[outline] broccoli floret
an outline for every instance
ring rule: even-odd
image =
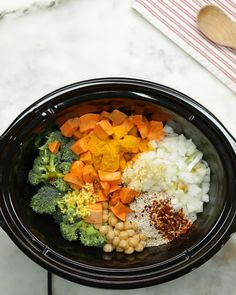
[[[74,241],[78,240],[79,236],[79,232],[80,234],[80,240],[82,244],[86,246],[97,247],[102,247],[106,241],[107,240],[105,236],[101,235],[101,233],[91,224],[86,223],[86,222],[82,220],[78,222],[73,224],[68,224],[64,222],[61,223],[60,226],[61,233],[64,239],[68,240],[69,241]]]
[[[37,185],[42,182],[43,183],[49,181],[53,181],[53,185],[57,188],[62,191],[66,190],[66,186],[63,180],[59,180],[54,183],[54,181],[60,178],[62,179],[64,175],[69,172],[70,167],[72,162],[78,158],[70,149],[70,147],[74,141],[73,139],[69,139],[63,136],[60,131],[56,131],[50,133],[46,138],[46,143],[39,148],[39,156],[35,159],[32,170],[30,171],[28,176],[29,182],[33,185]],[[59,151],[55,154],[51,153],[48,148],[48,144],[56,140],[60,141],[61,145]]]
[[[70,190],[70,186],[62,179],[64,178],[57,178],[55,179],[50,182],[51,184],[52,185],[57,189],[62,192],[66,192]]]
[[[64,195],[56,189],[50,186],[43,186],[38,190],[37,194],[34,195],[31,200],[31,206],[33,210],[37,213],[44,214],[52,214],[57,211],[56,210],[57,205]]]
[[[83,245],[93,247],[102,247],[105,243],[107,239],[106,238],[106,237],[101,234],[99,230],[98,230],[91,224],[86,223],[83,220],[80,228],[80,240]]]

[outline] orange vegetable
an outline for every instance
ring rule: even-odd
[[[138,136],[138,129],[135,125],[128,133],[130,135],[132,135],[136,137]]]
[[[101,115],[101,119],[109,119],[110,115],[110,113],[106,111],[102,111],[100,115]]]
[[[76,161],[74,161],[71,165],[70,169],[70,173],[76,176],[78,176],[82,181],[83,169],[84,165],[82,161],[80,160]]]
[[[72,185],[76,185],[76,187],[81,188],[82,188],[82,187],[84,184],[82,180],[77,176],[71,173],[67,173],[69,174],[64,175],[64,181],[65,181]]]
[[[83,137],[85,135],[81,133],[79,129],[78,129],[73,133],[73,137],[76,139],[79,139]]]
[[[83,153],[87,152],[89,147],[88,146],[88,142],[89,138],[90,137],[86,136],[84,137],[83,137],[75,142],[70,148],[74,153],[78,155]]]
[[[139,194],[138,192],[134,190],[129,188],[123,187],[122,189],[121,187],[120,193],[120,197],[121,201],[125,204],[128,204],[132,202]]]
[[[87,151],[87,152],[80,154],[80,160],[85,163],[91,163],[92,161],[92,156],[90,152],[91,151]]]
[[[149,123],[149,127],[148,136],[147,136],[149,140],[154,140],[152,139],[161,140],[163,138],[164,134],[163,127],[163,123],[159,121],[150,121]]]
[[[130,115],[130,119],[136,126],[140,126],[139,125],[144,123],[144,121],[145,121],[143,116],[141,115],[132,115],[131,117]]]
[[[100,203],[96,203],[94,204],[90,204],[88,207],[89,212],[89,216],[85,218],[85,222],[91,223],[94,224],[98,224],[102,223],[102,204]]]
[[[55,154],[57,153],[59,149],[61,144],[60,141],[56,140],[48,144],[48,147],[51,153]]]
[[[100,181],[100,185],[103,191],[106,196],[108,195],[110,190],[110,186],[109,182],[104,181]]]
[[[101,190],[96,193],[97,197],[96,202],[108,201],[107,200],[109,199],[108,195],[105,195]]]
[[[121,187],[121,186],[117,184],[114,184],[110,186],[109,193],[112,193],[120,189]]]
[[[60,130],[63,136],[68,137],[72,137],[73,133],[79,128],[80,123],[80,119],[78,117],[74,117],[76,118],[68,119],[60,128]]]
[[[121,202],[117,202],[115,205],[110,207],[111,210],[116,217],[123,221],[125,221],[126,217],[127,214],[133,212],[129,207],[125,205]]]
[[[121,175],[120,171],[112,172],[108,172],[100,170],[98,170],[98,174],[101,181],[120,181],[121,177]]]
[[[115,206],[119,201],[120,203],[120,190],[115,191],[113,194],[112,193],[109,203],[110,208],[111,206]]]
[[[98,176],[94,168],[91,164],[86,164],[83,169],[83,181],[86,183],[93,183],[94,180],[98,179]]]
[[[121,124],[127,117],[127,115],[120,111],[116,109],[114,110],[113,110],[109,117],[113,124],[113,126],[116,126]]]
[[[147,123],[143,123],[139,125],[138,128],[139,131],[142,138],[143,139],[147,138],[149,131],[149,124]]]
[[[94,129],[94,128],[96,124],[100,119],[101,118],[99,114],[87,113],[79,118],[80,126],[80,132],[88,132]]]
[[[96,123],[94,130],[94,134],[100,139],[102,140],[106,140],[109,136],[110,135],[111,135],[113,131],[113,127],[112,126],[108,120],[101,120],[100,122]]]

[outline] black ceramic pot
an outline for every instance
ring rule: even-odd
[[[91,80],[73,84],[52,92],[36,102],[19,115],[0,138],[0,216],[1,226],[21,250],[41,266],[58,275],[81,284],[105,288],[135,288],[153,285],[174,279],[196,268],[215,254],[224,244],[236,230],[236,142],[229,133],[215,117],[201,105],[185,95],[167,87],[157,84],[140,80],[121,78],[108,78]],[[127,113],[131,111],[142,112],[150,116],[169,116],[175,123],[176,131],[184,133],[187,137],[192,138],[204,155],[205,160],[209,163],[211,170],[210,202],[205,206],[203,214],[199,214],[194,228],[188,234],[169,244],[158,247],[146,248],[144,252],[127,255],[119,253],[103,253],[101,249],[82,247],[79,242],[69,243],[60,236],[59,229],[50,216],[41,216],[34,213],[29,206],[30,199],[35,189],[27,183],[27,175],[35,156],[33,148],[33,143],[35,136],[46,128],[55,126],[67,118],[83,114],[87,112],[99,112],[103,110],[109,110],[119,108]]]

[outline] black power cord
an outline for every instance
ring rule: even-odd
[[[47,274],[47,285],[48,295],[52,295],[52,273],[48,271]]]

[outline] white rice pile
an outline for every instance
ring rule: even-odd
[[[171,203],[175,211],[182,209],[188,219],[193,222],[197,219],[197,213],[203,212],[203,203],[209,201],[208,193],[210,185],[210,169],[205,161],[202,160],[202,153],[196,147],[192,140],[187,138],[183,135],[176,134],[170,126],[165,126],[166,137],[160,142],[154,141],[150,142],[154,149],[153,151],[145,152],[141,154],[137,160],[126,168],[122,176],[122,183],[126,186],[141,192],[141,194],[131,206],[132,209],[137,211],[144,206],[150,201],[148,195],[153,195],[153,193],[163,193],[171,199]],[[147,233],[152,231],[147,216],[142,218],[141,224],[141,228]],[[162,237],[157,236],[156,230],[148,235],[155,236],[157,240],[155,246],[165,242]],[[131,220],[135,215],[131,214]]]

